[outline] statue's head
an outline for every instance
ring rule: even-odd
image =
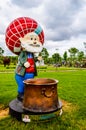
[[[22,17],[18,18],[11,22],[6,31],[6,33],[5,38],[7,47],[13,52],[13,53],[18,54],[22,51],[21,50],[34,53],[36,52],[40,52],[42,50],[44,41],[44,33],[41,27],[36,21],[31,18],[25,17]]]

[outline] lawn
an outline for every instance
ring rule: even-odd
[[[0,120],[0,130],[43,130],[41,129],[46,130],[85,130],[86,128],[86,71],[85,69],[65,68],[55,68],[49,67],[46,69],[47,68],[40,70],[39,68],[38,72],[38,76],[36,77],[43,78],[53,78],[59,80],[58,87],[58,93],[59,97],[63,104],[63,112],[62,116],[57,116],[57,118],[52,119],[47,122],[33,121],[31,123],[25,124],[21,122],[16,121],[16,120],[9,116]],[[3,67],[3,72],[1,71],[0,76],[0,110],[5,109],[8,107],[9,102],[15,98],[16,98],[17,92],[17,86],[14,77],[14,71],[7,69],[5,71]],[[36,116],[32,117],[35,118],[35,117]],[[1,68],[0,69],[1,70]]]

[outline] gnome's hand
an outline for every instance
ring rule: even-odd
[[[37,60],[38,59],[40,62],[42,60],[42,56],[38,56]]]
[[[29,62],[25,62],[24,65],[27,69],[28,68],[30,67],[30,63]]]

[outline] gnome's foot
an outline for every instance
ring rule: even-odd
[[[24,94],[20,93],[18,93],[17,98],[18,100],[22,102],[23,100]]]

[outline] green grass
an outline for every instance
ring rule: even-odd
[[[8,73],[0,73],[0,104],[5,104],[6,106],[9,102],[10,101],[15,97],[16,97],[17,92],[16,94],[17,86],[15,80],[14,73],[10,73],[6,72]]]
[[[47,122],[33,121],[30,123],[26,124],[17,121],[11,117],[10,116],[1,120],[0,121],[0,130],[85,130],[86,128],[86,71],[85,69],[65,68],[58,68],[59,69],[55,70],[57,68],[50,67],[51,68],[49,71],[49,66],[46,70],[47,71],[38,71],[38,76],[35,78],[39,77],[40,78],[53,78],[59,80],[58,87],[58,93],[59,97],[63,102],[64,103],[65,100],[66,104],[64,104],[63,105],[63,115],[59,117],[53,119]],[[5,106],[6,107],[8,106],[9,102],[15,98],[17,94],[17,86],[14,77],[14,71],[13,69],[13,73],[0,73],[0,104]],[[4,67],[3,70],[5,71]],[[67,105],[68,102],[69,105]],[[33,119],[35,117],[34,115]],[[69,107],[66,107],[67,106]]]
[[[4,67],[4,65],[0,65],[0,72],[13,72],[14,71],[16,66],[12,64],[9,66]]]

